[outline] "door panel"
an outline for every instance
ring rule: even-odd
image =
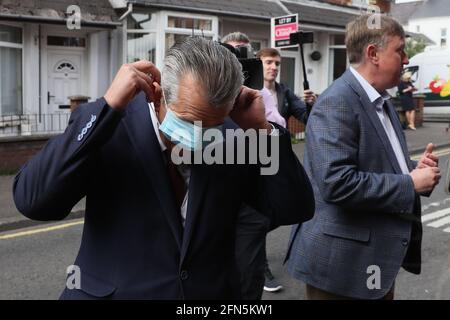
[[[65,106],[70,104],[68,97],[72,95],[77,95],[82,94],[81,89],[81,84],[82,78],[81,74],[82,66],[82,53],[57,53],[49,51],[48,58],[48,91],[49,93],[47,102],[48,104],[48,113],[68,112],[68,109],[61,109],[60,106]]]

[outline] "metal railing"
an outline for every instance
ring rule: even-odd
[[[70,117],[70,113],[56,113],[54,114],[40,114],[12,115],[0,115],[0,137],[7,137],[24,136],[37,135],[58,134],[63,132],[66,128]]]

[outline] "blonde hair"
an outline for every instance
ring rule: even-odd
[[[379,15],[380,28],[370,28],[369,26],[375,15],[363,15],[348,24],[346,28],[346,34],[345,43],[347,48],[347,52],[350,64],[357,64],[362,62],[364,56],[364,52],[367,47],[372,44],[376,45],[381,48],[385,48],[386,45],[390,37],[397,36],[405,39],[405,33],[403,27],[393,18],[383,15]]]
[[[405,82],[410,80],[412,76],[412,73],[410,72],[406,72],[402,74],[401,79],[402,81],[406,81]]]

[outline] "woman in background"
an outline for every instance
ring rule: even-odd
[[[402,76],[400,82],[398,86],[398,92],[399,92],[402,109],[405,113],[406,119],[408,124],[408,128],[412,130],[416,130],[415,125],[415,108],[413,98],[413,92],[417,90],[411,82],[411,78],[412,74],[409,72],[405,72]]]

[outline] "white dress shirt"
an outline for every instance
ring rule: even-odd
[[[182,224],[184,228],[185,222],[186,220],[188,203],[189,185],[191,173],[190,167],[186,165],[178,165],[176,167],[186,184],[187,191],[182,204],[180,211],[182,218]],[[164,152],[168,149],[164,143],[161,138],[159,131],[159,127],[160,125],[154,108],[153,103],[149,103],[149,107],[151,119],[153,124],[153,127],[161,149],[161,152],[163,153],[163,157],[167,162]]]
[[[261,91],[261,94],[263,98],[265,106],[267,120],[278,124],[284,128],[288,127],[287,126],[285,118],[279,113],[278,98],[277,93],[276,91],[272,91],[264,87]]]
[[[350,70],[364,89],[373,105],[375,106],[377,114],[380,120],[387,135],[392,148],[394,151],[397,160],[403,174],[409,174],[409,170],[406,161],[406,159],[399,141],[397,134],[396,134],[391,121],[388,115],[383,107],[384,103],[391,98],[389,94],[385,91],[382,96],[361,74],[352,67],[350,67]]]

